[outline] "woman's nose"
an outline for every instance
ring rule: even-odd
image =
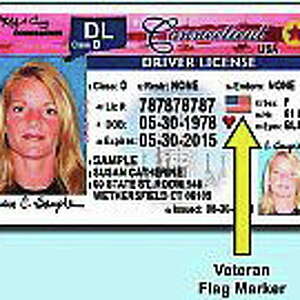
[[[281,182],[290,180],[291,179],[291,175],[285,172],[281,172],[279,175],[279,178]]]
[[[42,117],[40,112],[38,110],[34,109],[29,109],[26,115],[26,121],[28,122],[32,125],[37,124],[40,122],[41,118]]]

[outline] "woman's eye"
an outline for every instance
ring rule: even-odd
[[[49,115],[56,115],[57,114],[57,110],[54,108],[47,108],[46,110],[46,114]]]
[[[24,109],[24,107],[22,106],[15,106],[12,108],[13,112],[18,113],[23,111]]]

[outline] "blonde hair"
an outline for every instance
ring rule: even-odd
[[[300,201],[300,162],[299,158],[295,154],[285,151],[279,151],[275,153],[275,154],[270,160],[268,163],[265,173],[263,185],[264,193],[260,206],[259,213],[262,214],[272,214],[276,213],[275,208],[275,204],[273,199],[269,181],[270,181],[270,177],[274,163],[275,159],[278,157],[283,157],[290,161],[293,166],[295,167],[296,175],[296,192],[294,200],[295,206],[296,207],[299,205]]]
[[[14,174],[15,171],[10,158],[9,147],[6,136],[6,111],[11,99],[11,92],[16,82],[25,78],[35,78],[44,84],[49,91],[57,107],[60,126],[59,142],[58,142],[55,168],[57,177],[61,180],[66,189],[68,194],[82,194],[85,190],[85,170],[81,154],[80,147],[79,129],[77,121],[77,116],[76,109],[72,94],[66,81],[57,69],[49,63],[43,62],[28,62],[13,72],[5,84],[2,93],[2,100],[0,106],[0,192],[4,193],[7,188],[13,184]]]

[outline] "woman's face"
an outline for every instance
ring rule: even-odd
[[[14,83],[11,89],[11,97],[10,102],[7,108],[6,117],[7,135],[10,148],[21,156],[33,159],[37,159],[45,157],[49,155],[55,155],[59,132],[59,121],[57,107],[49,91],[45,85],[37,79],[33,77],[19,80]]]
[[[295,167],[290,160],[283,156],[277,156],[274,160],[271,167],[270,178],[270,187],[273,194],[278,197],[287,198],[293,198],[296,193],[296,184]]]

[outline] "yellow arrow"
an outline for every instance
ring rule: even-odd
[[[234,149],[234,255],[251,255],[251,233],[250,229],[251,223],[251,155],[250,151],[254,148],[261,148],[244,117],[242,117],[228,139],[224,146],[225,149]]]

